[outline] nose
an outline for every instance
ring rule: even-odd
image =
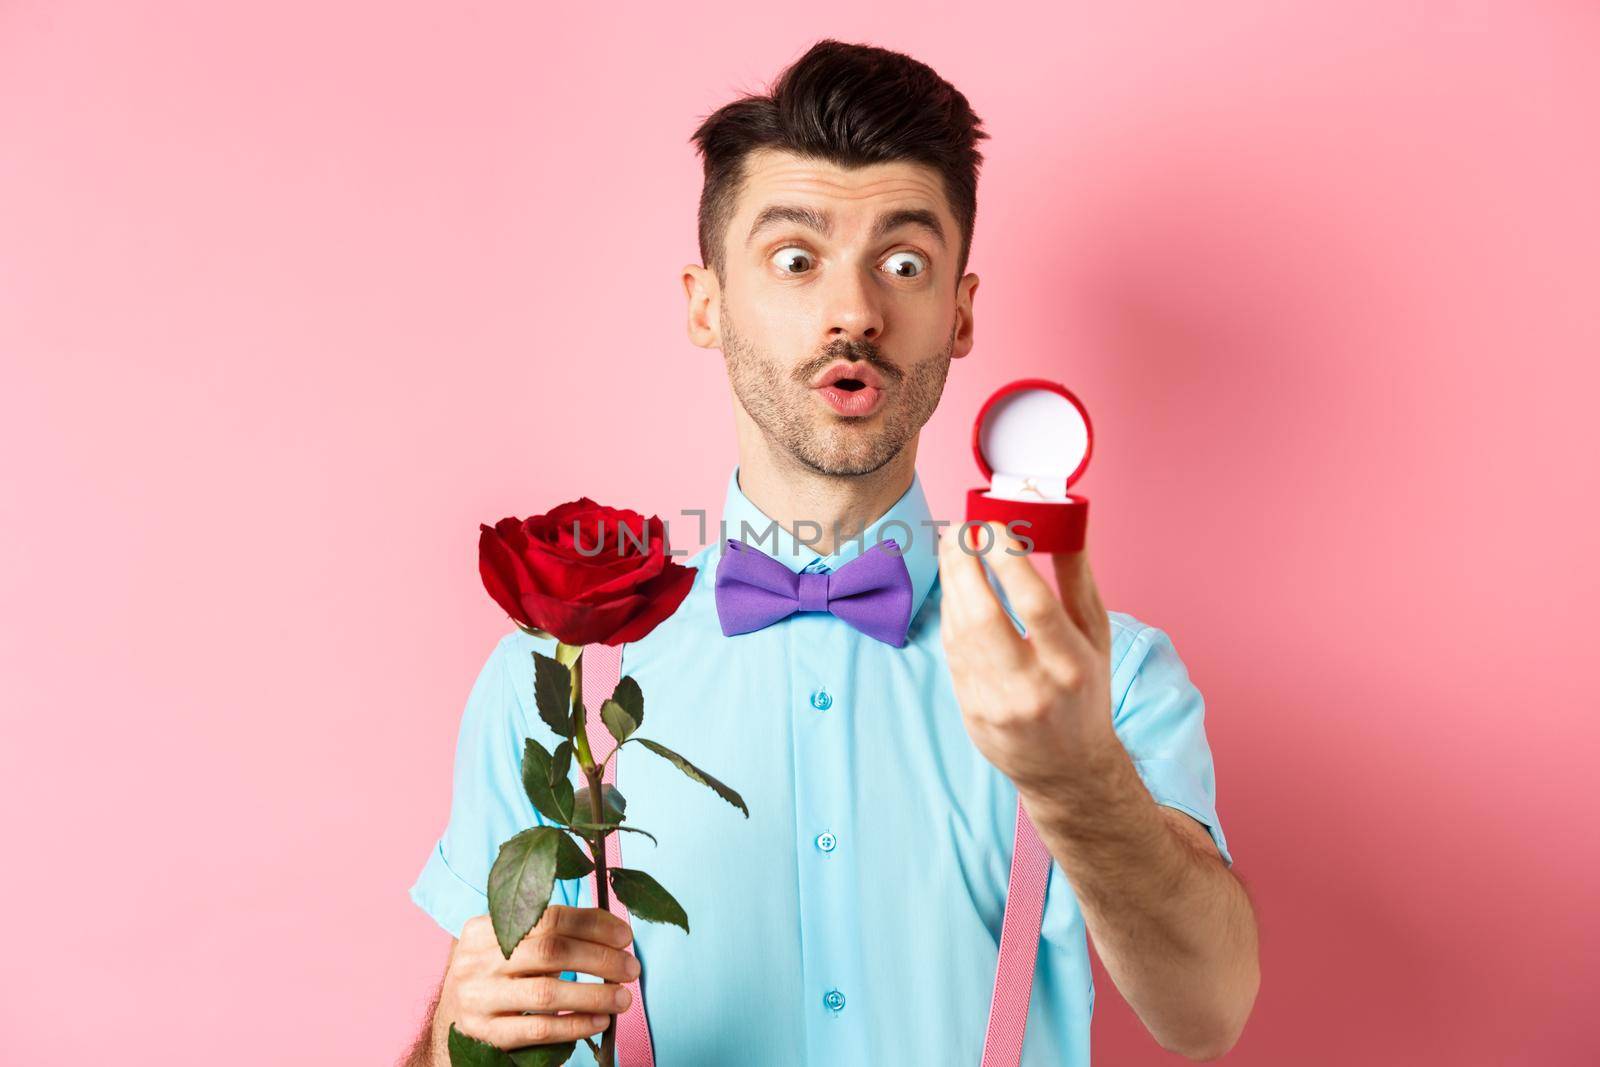
[[[873,280],[862,271],[839,271],[832,277],[826,305],[828,332],[827,340],[878,341],[883,330],[883,311]]]

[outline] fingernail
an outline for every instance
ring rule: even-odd
[[[610,1018],[608,1015],[594,1015],[589,1018],[592,1027],[604,1028],[608,1025]]]
[[[637,958],[630,955],[627,959],[625,969],[630,978],[637,977],[641,972],[641,965]]]
[[[629,991],[625,989],[618,989],[614,996],[614,1004],[620,1009],[626,1009],[631,1001],[631,995]]]

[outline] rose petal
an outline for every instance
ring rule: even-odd
[[[605,507],[585,496],[526,519],[504,518],[493,527],[480,527],[480,571],[487,591],[520,625],[550,632],[566,644],[618,643],[643,637],[677,609],[692,587],[696,571],[669,558],[663,520],[628,509]]]
[[[612,646],[641,639],[674,613],[691,590],[699,569],[675,565],[632,599],[642,601],[642,609],[624,626],[619,629],[601,642]]]
[[[524,612],[521,599],[522,593],[532,588],[532,583],[520,559],[504,542],[495,528],[481,526],[479,553],[479,572],[486,590],[494,601],[502,607],[512,619],[524,625],[536,625]]]

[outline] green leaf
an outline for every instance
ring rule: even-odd
[[[520,832],[502,844],[488,878],[487,888],[492,924],[504,956],[509,960],[517,946],[537,923],[549,904],[555,881],[560,830],[552,827],[540,826]]]
[[[527,1046],[509,1052],[510,1061],[518,1067],[556,1067],[567,1062],[578,1043],[574,1040],[555,1044]]]
[[[638,729],[639,725],[621,704],[613,699],[608,699],[602,704],[600,713],[602,721],[609,732],[620,744]]]
[[[640,738],[636,741],[671,762],[687,776],[693,780],[709,787],[723,799],[743,812],[747,819],[749,815],[748,808],[738,793],[723,783],[696,767],[681,755],[651,740]]]
[[[559,835],[557,853],[556,878],[565,879],[586,877],[594,868],[594,863],[569,834],[563,831]]]
[[[558,781],[569,779],[571,762],[574,750],[573,742],[569,740],[563,740],[554,751],[551,763],[551,785]]]
[[[613,785],[607,784],[603,786],[601,798],[605,822],[620,822],[625,814],[626,802],[622,794]],[[573,810],[575,815],[581,815],[593,819],[590,787],[584,786],[576,791]]]
[[[611,696],[634,721],[635,729],[642,727],[644,720],[644,696],[637,680],[630,674],[620,679]]]
[[[447,1046],[451,1067],[510,1067],[514,1062],[506,1052],[493,1045],[465,1034],[457,1029],[456,1024],[452,1022],[448,1031]]]
[[[573,791],[570,781],[563,778],[552,783],[552,755],[533,738],[526,738],[522,767],[522,778],[525,791],[532,805],[550,821],[562,824],[569,822],[572,816]]]
[[[508,1051],[461,1033],[452,1022],[448,1037],[448,1045],[451,1067],[558,1067],[567,1062],[576,1046],[576,1041],[530,1046]]]
[[[573,727],[571,721],[571,675],[568,667],[556,659],[534,650],[533,655],[535,662],[535,696],[540,717],[558,736],[569,737],[573,735]]]
[[[605,833],[613,831],[618,831],[639,833],[649,838],[659,847],[659,842],[653,835],[639,828],[621,825],[616,823],[605,823],[599,824],[584,822],[574,822],[569,824],[571,829],[575,831],[589,833]]]
[[[653,877],[641,870],[617,867],[610,869],[611,886],[617,897],[628,909],[633,916],[647,921],[679,925],[687,934],[690,930],[687,916],[680,904]]]
[[[569,824],[575,813],[574,799],[574,787],[569,780],[564,779],[555,783],[552,790],[557,806],[564,817],[559,821]]]

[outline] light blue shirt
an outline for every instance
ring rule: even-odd
[[[915,595],[907,644],[895,649],[826,612],[800,612],[760,630],[730,637],[721,633],[712,590],[722,536],[684,562],[699,569],[690,593],[671,618],[623,650],[622,671],[638,679],[646,701],[641,735],[672,748],[743,795],[750,819],[649,751],[631,743],[618,754],[617,784],[627,800],[627,821],[660,839],[622,834],[623,865],[648,870],[685,906],[692,932],[635,919],[633,949],[642,962],[644,1002],[660,1067],[978,1066],[988,1017],[1013,844],[1017,791],[977,750],[965,729],[942,648],[935,530],[919,477],[887,512],[833,555],[822,557],[756,508],[740,490],[736,465],[729,479],[721,534],[746,540],[797,572],[838,568],[884,536],[902,544]],[[533,649],[553,655],[553,643],[513,629],[492,650],[467,700],[459,733],[449,822],[409,893],[451,935],[487,908],[486,879],[502,841],[543,820],[528,801],[519,779],[523,739],[531,735],[552,750],[557,741],[535,711]],[[1111,611],[1113,726],[1155,802],[1180,809],[1206,825],[1224,861],[1232,863],[1216,812],[1213,762],[1203,728],[1203,701],[1167,634],[1124,613]],[[1062,867],[1052,864],[1022,1061],[1024,1067],[1087,1067],[1094,995],[1083,916]],[[558,881],[555,903],[594,907],[588,880]],[[581,1041],[570,1064],[595,1062]]]

